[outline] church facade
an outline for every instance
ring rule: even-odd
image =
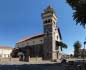
[[[43,33],[28,37],[25,38],[20,40],[17,42],[16,43],[16,48],[19,49],[18,55],[23,55],[21,56],[20,56],[20,60],[26,61],[30,61],[30,58],[36,58],[37,57],[42,59],[43,60],[56,60],[61,58],[60,51],[60,46],[56,45],[56,42],[59,41],[59,43],[62,39],[61,34],[59,28],[56,23],[57,23],[57,19],[58,19],[54,10],[49,5],[43,12],[41,15],[43,22]]]

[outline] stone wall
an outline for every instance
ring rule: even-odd
[[[19,61],[19,58],[0,58],[0,62],[4,62],[15,61],[13,62],[18,61]]]

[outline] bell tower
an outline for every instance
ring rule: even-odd
[[[53,7],[52,9],[49,5],[44,11],[42,14],[43,23],[44,33],[44,42],[43,51],[44,55],[43,53],[43,59],[48,60],[53,60],[57,59],[56,45],[55,37],[56,31],[55,30],[57,29],[56,24],[57,19],[54,9],[53,11]]]

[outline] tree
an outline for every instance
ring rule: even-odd
[[[73,18],[76,22],[77,25],[78,23],[84,27],[85,29],[86,21],[86,0],[66,0],[67,2],[71,7],[74,11],[73,16]]]
[[[74,46],[74,57],[78,57],[80,54],[81,43],[78,41],[76,41],[73,46]]]
[[[19,51],[19,49],[15,48],[14,48],[11,53],[11,55],[10,53],[11,57],[14,57],[15,58],[19,56],[17,55]]]
[[[62,52],[62,48],[67,48],[67,45],[66,44],[62,42],[56,41],[57,49],[59,45],[61,49]]]
[[[70,58],[73,58],[73,54],[70,54]]]

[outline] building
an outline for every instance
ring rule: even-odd
[[[61,35],[60,30],[56,23],[57,23],[58,16],[57,18],[55,11],[49,6],[48,6],[41,15],[43,22],[43,30],[44,30],[42,34],[40,34],[29,37],[23,39],[18,41],[17,43],[16,41],[16,48],[19,49],[19,53],[18,51],[19,56],[21,54],[23,55],[19,58],[22,60],[29,61],[29,58],[41,57],[43,60],[56,60],[61,58],[60,47],[61,46],[56,45],[57,40],[58,41],[61,41],[62,39]]]
[[[0,58],[9,58],[13,48],[6,46],[0,46]]]
[[[81,57],[81,58],[85,57],[86,59],[86,49],[80,49],[82,48],[78,49],[78,52],[76,49],[74,52],[74,56],[77,57]]]
[[[79,57],[85,57],[86,59],[86,49],[80,49]]]

